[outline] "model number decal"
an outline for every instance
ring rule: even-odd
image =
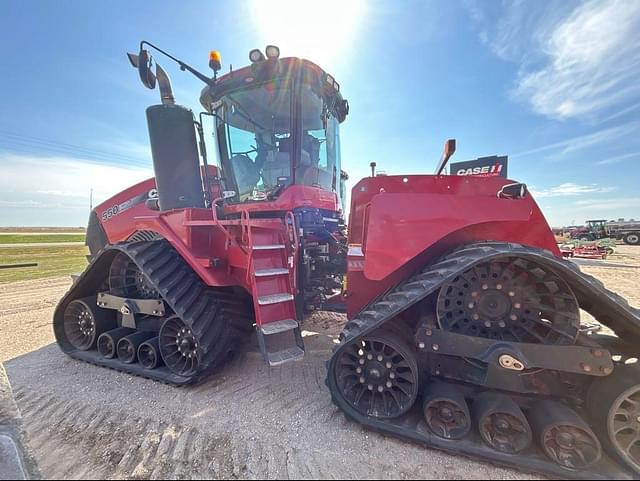
[[[106,221],[119,213],[119,205],[114,205],[114,206],[110,208],[103,212],[102,217],[102,221]]]
[[[157,198],[157,189],[153,189],[149,191],[134,197],[122,203],[114,205],[103,212],[101,216],[103,223],[140,203],[145,202],[149,198]]]

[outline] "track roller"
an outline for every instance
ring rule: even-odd
[[[95,295],[81,299],[77,299],[69,303],[64,313],[64,335],[73,348],[84,351],[94,348],[98,337],[103,333],[116,327],[117,326],[115,318],[112,313],[104,310],[97,307]]]
[[[154,333],[141,331],[142,332],[136,332],[120,339],[117,344],[117,356],[120,361],[129,364],[136,362],[138,349],[141,344],[154,336]]]
[[[471,426],[471,418],[468,406],[462,394],[455,386],[438,381],[429,384],[426,389],[423,398],[423,410],[426,423],[432,433],[437,436],[446,439],[460,439],[469,433]]]
[[[128,328],[121,327],[104,333],[98,338],[97,347],[98,351],[104,358],[111,359],[116,357],[117,353],[117,343],[124,337],[133,334],[136,330]]]
[[[601,458],[602,450],[599,440],[583,419],[569,407],[554,401],[539,401],[532,407],[529,417],[537,439],[542,449],[549,458],[561,466],[573,470],[579,470],[584,469],[594,464]]]
[[[617,365],[612,375],[597,379],[591,386],[587,398],[587,407],[591,422],[599,436],[603,439],[605,448],[637,473],[640,473],[640,382],[640,367],[636,365]]]
[[[532,432],[528,422],[519,406],[509,396],[487,392],[479,395],[473,402],[473,416],[477,420],[479,433],[486,444],[498,451],[510,454],[518,453],[529,447],[532,441]]]
[[[159,337],[155,337],[142,343],[138,348],[138,362],[146,369],[151,370],[161,366],[164,364],[160,353],[159,342]]]

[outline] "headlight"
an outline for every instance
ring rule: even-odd
[[[255,50],[250,51],[249,56],[251,62],[254,63],[259,62],[265,60],[264,54],[258,49],[253,49]]]
[[[276,59],[279,57],[280,53],[279,47],[272,45],[270,45],[266,47],[266,54],[267,58],[272,59]]]

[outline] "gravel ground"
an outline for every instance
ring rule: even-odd
[[[301,362],[269,369],[252,346],[203,385],[179,389],[84,364],[65,357],[53,344],[50,321],[55,304],[69,285],[68,279],[52,279],[0,285],[0,363],[4,360],[32,447],[45,478],[135,479],[158,478],[283,478],[530,479],[526,474],[454,456],[370,432],[350,422],[333,405],[324,383],[326,358],[345,318],[334,314],[317,314],[304,324],[308,356]],[[608,287],[627,297],[632,304],[640,308],[640,294],[637,289],[638,269],[583,267],[584,271],[599,277]],[[640,265],[640,249],[621,246],[610,262]]]

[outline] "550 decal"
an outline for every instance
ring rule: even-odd
[[[104,222],[141,203],[146,201],[148,199],[154,199],[158,197],[157,189],[151,189],[149,192],[136,196],[122,203],[114,205],[106,210],[101,214],[101,218],[103,222]]]

